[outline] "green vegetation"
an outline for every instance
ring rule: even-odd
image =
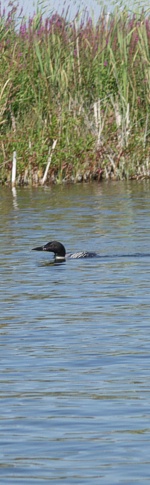
[[[104,10],[97,22],[93,22],[86,12],[82,17],[78,13],[72,22],[68,22],[67,18],[56,13],[45,19],[40,11],[27,21],[23,19],[19,28],[16,27],[17,9],[12,5],[7,17],[3,11],[0,16],[0,48],[1,52],[0,69],[0,183],[9,183],[11,179],[12,157],[15,149],[17,156],[17,176],[16,183],[40,183],[46,168],[49,154],[54,141],[57,140],[49,169],[47,182],[76,181],[106,178],[116,179],[150,177],[150,152],[149,148],[150,130],[150,18],[145,12],[130,15],[126,9],[107,14]]]

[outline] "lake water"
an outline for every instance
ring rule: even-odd
[[[1,231],[0,250],[0,280],[1,286],[0,309],[0,484],[42,484],[46,483],[63,484],[107,485],[146,484],[150,482],[150,181],[127,183],[110,183],[33,189],[21,188],[13,193],[10,188],[0,188],[0,227]],[[69,252],[86,250],[99,252],[101,258],[69,260],[61,264],[52,264],[53,254],[31,252],[32,248],[54,239],[61,241]]]

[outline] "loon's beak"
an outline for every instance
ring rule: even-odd
[[[38,247],[32,248],[32,250],[41,251],[45,250],[44,246],[42,246]]]

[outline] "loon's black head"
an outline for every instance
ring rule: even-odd
[[[61,243],[57,241],[52,241],[42,246],[33,248],[33,250],[42,251],[53,252],[55,255],[55,259],[65,259],[65,257],[66,253],[65,248],[62,243]]]

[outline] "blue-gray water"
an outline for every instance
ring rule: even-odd
[[[30,189],[18,189],[16,193],[4,187],[0,191],[0,227],[1,231],[0,250],[0,281],[1,285],[0,308],[0,483],[5,484],[42,484],[46,483],[65,484],[108,485],[145,484],[150,482],[150,182],[112,184]],[[57,239],[65,244],[67,251],[87,250],[99,252],[101,257],[97,259],[70,260],[58,265],[48,264],[53,259],[51,254],[31,252],[32,247]]]

